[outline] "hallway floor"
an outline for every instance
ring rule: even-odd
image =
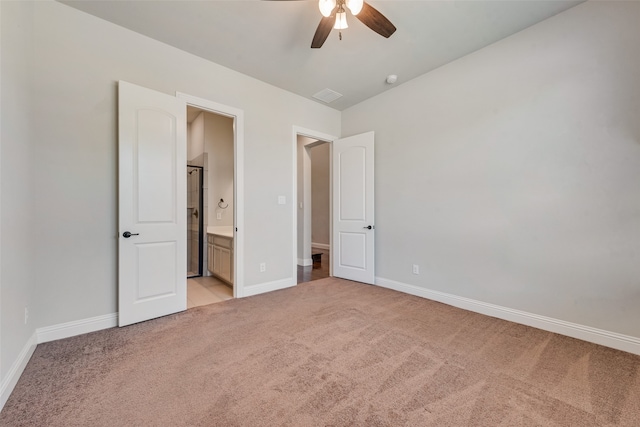
[[[302,283],[317,280],[324,278],[329,277],[330,265],[330,250],[324,249],[312,248],[312,254],[322,253],[320,264],[315,262],[313,266],[304,266],[306,267],[298,266],[297,269],[297,283]]]

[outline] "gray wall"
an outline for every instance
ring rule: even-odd
[[[208,207],[207,212],[208,217],[204,221],[207,226],[232,226],[234,222],[234,122],[233,118],[202,111],[193,121],[190,126],[190,151],[192,158],[196,158],[207,152],[207,163],[204,167],[207,181],[203,183],[205,193],[204,200],[204,205]],[[222,197],[228,206],[225,210],[218,207],[218,203]],[[217,220],[217,213],[221,213],[221,219]]]
[[[330,187],[331,183],[330,170],[330,143],[325,143],[311,148],[310,152],[311,162],[311,201],[312,205],[311,220],[311,240],[313,244],[330,245]]]
[[[318,142],[314,139],[297,134],[296,147],[296,160],[297,170],[296,177],[297,181],[296,184],[297,240],[297,259],[298,265],[311,265],[311,229],[308,225],[311,221],[311,172],[310,146]]]
[[[0,2],[1,50],[2,54],[0,73],[1,101],[0,170],[0,388],[7,383],[7,375],[23,350],[27,350],[29,341],[34,335],[36,320],[34,305],[34,272],[37,265],[33,257],[34,241],[34,224],[36,220],[46,221],[46,218],[37,218],[34,212],[33,149],[33,112],[32,108],[33,94],[31,83],[33,64],[34,45],[32,31],[33,4],[17,2]],[[29,324],[24,324],[24,308],[29,306],[31,313]]]
[[[640,2],[587,2],[497,43],[344,111],[342,136],[374,130],[376,139],[376,253],[378,277],[619,333],[640,337],[640,119]],[[412,264],[421,265],[421,275],[412,275]]]
[[[187,157],[189,162],[201,156],[205,151],[204,121],[204,116],[201,112],[188,126],[188,144]]]
[[[234,127],[232,118],[210,113],[204,113],[204,142],[205,150],[208,154],[208,226],[230,226],[234,225]],[[217,206],[221,198],[228,207],[224,210]],[[221,220],[217,219],[217,213],[221,213]]]

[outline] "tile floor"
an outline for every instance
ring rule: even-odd
[[[213,277],[210,276],[206,277],[199,277],[187,279],[187,309],[195,307],[219,302],[233,298],[233,291],[232,287]]]
[[[195,307],[219,302],[233,298],[233,290],[231,286],[212,276],[205,277],[196,277],[187,279],[187,309]],[[304,267],[298,266],[298,283],[306,282],[321,279],[329,276],[330,250],[319,249],[313,248],[312,253],[322,253],[321,262],[317,263],[313,266]]]

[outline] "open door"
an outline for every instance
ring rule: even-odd
[[[332,163],[333,173],[333,224],[332,245],[333,276],[366,283],[375,284],[374,239],[375,235],[374,218],[374,131],[333,141]]]
[[[186,310],[186,104],[183,100],[125,82],[119,81],[119,263],[119,327],[181,311]]]

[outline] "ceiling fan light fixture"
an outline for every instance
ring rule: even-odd
[[[346,12],[343,11],[341,12],[336,13],[336,19],[335,23],[334,28],[339,30],[348,28],[348,26],[346,18]]]
[[[396,31],[396,27],[382,14],[379,11],[363,0],[318,0],[319,8],[323,15],[315,31],[311,45],[311,49],[316,49],[321,47],[327,39],[333,28],[338,30],[339,39],[342,40],[342,30],[348,28],[346,13],[346,9],[349,9],[352,14],[357,14],[358,20],[382,37],[388,38]]]
[[[322,15],[326,17],[330,17],[331,13],[336,6],[336,0],[319,0],[319,9]]]
[[[349,8],[353,15],[356,15],[362,10],[364,2],[363,0],[346,0],[346,4],[348,8]]]

